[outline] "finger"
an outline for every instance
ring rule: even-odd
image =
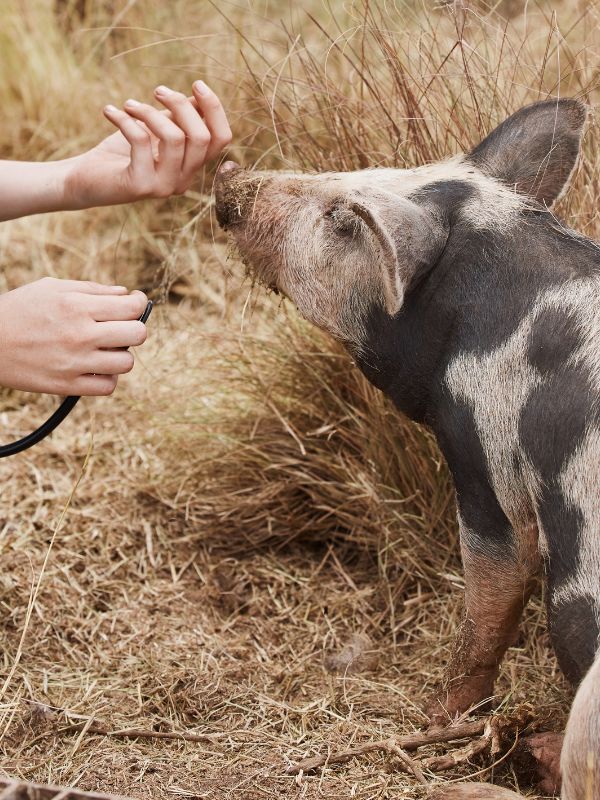
[[[111,105],[104,107],[104,113],[107,119],[118,128],[131,147],[131,164],[134,175],[139,179],[143,178],[147,181],[154,173],[155,165],[150,136],[129,114]]]
[[[94,326],[93,343],[97,348],[127,348],[141,345],[146,341],[147,335],[147,329],[144,323],[137,320],[133,321],[115,321],[98,323]]]
[[[174,91],[164,86],[159,86],[155,91],[156,98],[164,104],[172,119],[181,129],[186,136],[184,161],[182,165],[179,191],[183,191],[188,187],[197,171],[203,166],[211,140],[211,135],[206,125],[198,112],[197,104],[193,102],[182,93]]]
[[[193,83],[193,91],[198,107],[211,136],[211,141],[205,158],[209,160],[217,156],[232,140],[232,134],[226,114],[218,97],[203,81],[198,80]]]
[[[146,295],[142,292],[137,290],[125,296],[110,296],[94,298],[93,302],[86,298],[86,306],[89,311],[91,318],[98,322],[104,322],[128,320],[137,320],[143,313],[146,307],[148,301]]]
[[[73,395],[90,396],[106,396],[112,394],[117,385],[118,375],[98,375],[86,374],[81,376],[69,384],[68,390],[67,394]]]
[[[159,140],[159,153],[156,171],[160,184],[160,195],[167,196],[174,193],[178,183],[185,154],[185,134],[177,124],[160,111],[152,106],[133,100],[129,100],[124,104],[128,114],[144,123],[148,128]]]
[[[127,350],[98,350],[86,360],[86,369],[97,375],[118,375],[127,373],[131,371],[134,365],[134,357],[132,353]]]
[[[106,295],[110,296],[121,295],[127,295],[128,291],[127,287],[118,285],[106,285],[90,281],[85,281],[64,279],[44,278],[43,281],[50,281],[60,283],[60,288],[65,291],[70,292],[77,292],[89,295]]]

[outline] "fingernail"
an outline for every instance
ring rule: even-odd
[[[155,93],[158,94],[166,95],[173,94],[173,90],[163,85],[159,85],[155,90]]]
[[[142,104],[138,101],[131,98],[126,101],[124,105],[128,107],[135,107],[140,105]]]
[[[122,285],[114,285],[110,288],[117,290],[125,290],[128,288]]]
[[[206,84],[202,80],[198,80],[194,82],[194,87],[200,95],[204,95],[208,94],[210,90]]]
[[[114,113],[118,111],[118,109],[114,106],[109,104],[104,107],[104,111],[107,113]]]

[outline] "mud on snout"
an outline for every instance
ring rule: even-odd
[[[228,233],[238,249],[242,260],[249,274],[266,287],[276,291],[280,290],[277,280],[275,241],[279,227],[279,240],[281,236],[282,214],[272,215],[261,213],[264,199],[264,192],[272,183],[272,179],[261,173],[254,173],[244,169],[232,161],[227,161],[222,164],[217,173],[215,181],[216,213],[218,223]]]

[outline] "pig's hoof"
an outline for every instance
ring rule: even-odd
[[[473,783],[464,783],[441,785],[435,788],[428,796],[428,800],[515,800],[523,797],[515,792],[487,783]]]
[[[472,709],[480,712],[489,708],[493,697],[493,675],[489,674],[462,680],[460,684],[456,684],[446,691],[438,691],[426,706],[425,712],[430,718],[429,728],[442,727],[448,725],[457,717]],[[489,702],[481,702],[489,699]]]
[[[428,730],[445,727],[453,721],[447,709],[445,701],[443,700],[441,696],[436,695],[424,706],[424,712],[429,718]]]
[[[455,708],[454,700],[453,696],[446,691],[440,689],[428,700],[424,708],[424,712],[429,718],[429,730],[445,727],[453,722],[454,718],[460,714],[459,710]]]
[[[512,762],[518,775],[532,784],[537,783],[544,794],[552,796],[560,793],[561,784],[560,763],[560,757],[563,741],[563,734],[551,732],[545,732],[531,735],[525,738],[520,742],[513,756]]]

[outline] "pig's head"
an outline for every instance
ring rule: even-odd
[[[521,214],[551,206],[565,187],[576,163],[586,111],[582,103],[570,99],[537,103],[522,109],[505,121],[468,154],[443,162],[406,170],[377,168],[345,173],[306,174],[248,171],[229,161],[222,165],[216,177],[217,218],[221,226],[230,232],[250,273],[265,285],[287,296],[305,318],[336,336],[355,349],[360,349],[369,315],[376,304],[391,316],[398,314],[410,293],[438,264],[451,237],[473,229],[511,232]]]

